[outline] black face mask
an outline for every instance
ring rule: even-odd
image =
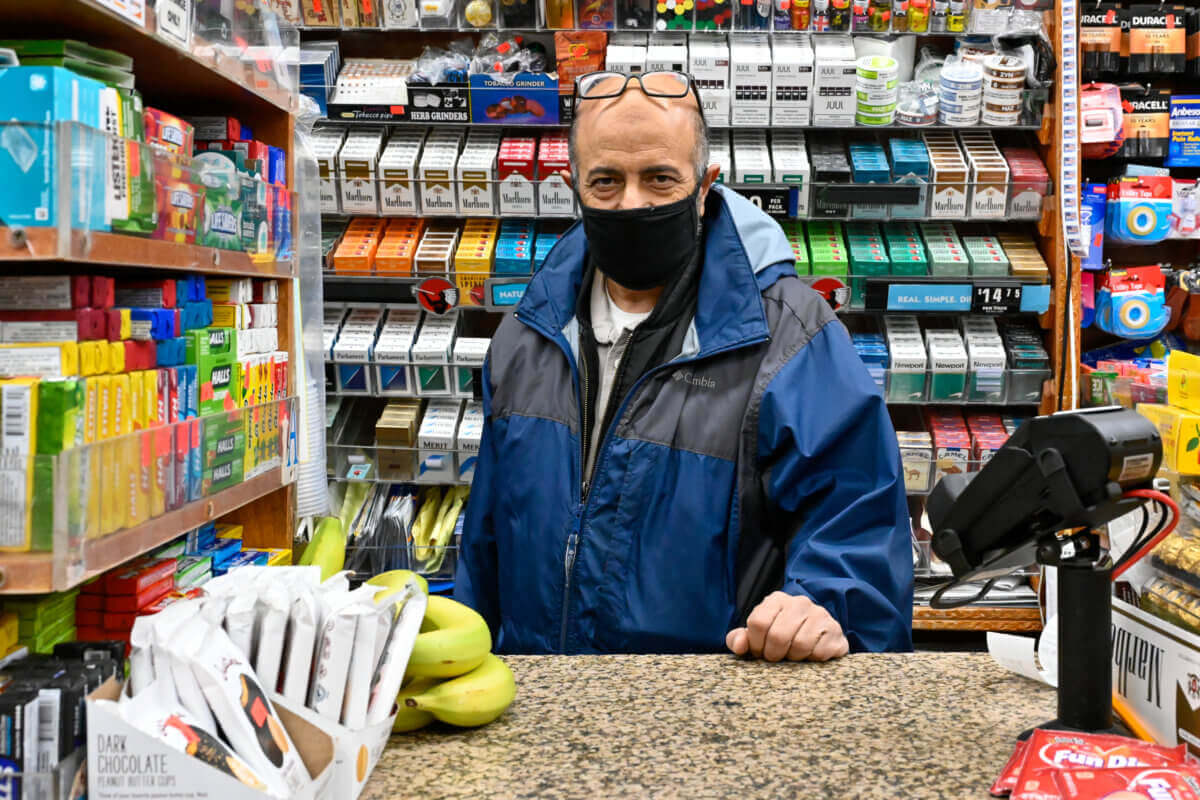
[[[597,209],[581,205],[583,225],[591,257],[596,267],[622,287],[630,290],[641,291],[667,285],[685,269],[694,257],[700,244],[701,223],[698,211],[698,186],[696,191],[680,201],[661,206],[616,210]]]

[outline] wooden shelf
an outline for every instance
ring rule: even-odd
[[[954,630],[959,631],[987,631],[1021,633],[1037,633],[1043,629],[1038,607],[983,607],[979,606],[945,610],[934,609],[928,606],[913,606],[913,630],[932,631]]]
[[[139,90],[151,98],[168,98],[174,95],[227,97],[243,104],[248,100],[268,104],[287,113],[293,111],[293,99],[291,94],[235,58],[221,55],[206,59],[184,50],[157,36],[153,12],[148,11],[147,25],[143,27],[92,0],[0,0],[0,18],[5,20],[4,38],[44,37],[49,33],[84,40],[91,44],[119,51],[133,58]]]
[[[266,278],[294,278],[295,271],[293,262],[258,261],[243,252],[156,240],[121,234],[98,232],[72,231],[69,247],[64,247],[58,228],[25,228],[18,232],[0,228],[0,264],[10,265],[27,262],[60,262],[66,264],[84,264],[114,267],[138,267]]]
[[[0,554],[0,594],[36,594],[65,590],[165,543],[194,528],[236,510],[281,488],[282,472],[277,468],[210,497],[201,499],[155,518],[141,525],[88,541],[83,545],[85,572],[78,580],[56,582],[53,557],[50,553]]]

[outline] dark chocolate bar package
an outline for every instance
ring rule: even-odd
[[[36,773],[38,745],[39,707],[39,690],[11,688],[0,693],[0,774],[6,771]],[[21,798],[21,778],[0,778],[0,793],[7,789],[7,796]]]
[[[123,661],[125,656],[125,645],[120,640],[109,641],[73,642],[60,643],[54,647],[53,656],[64,661],[77,661],[84,662],[99,661],[107,658],[117,663]]]

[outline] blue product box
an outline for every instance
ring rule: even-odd
[[[57,179],[60,168],[57,159],[59,136],[70,136],[71,227],[98,230],[109,229],[105,220],[108,178],[106,137],[99,131],[103,84],[59,67],[27,66],[0,69],[0,96],[4,97],[4,114],[0,129],[0,184],[6,188],[0,195],[0,223],[12,226],[51,227],[61,224],[57,216],[60,188]],[[55,126],[56,122],[76,122],[86,126]]]
[[[1080,207],[1080,220],[1083,237],[1088,251],[1081,261],[1081,268],[1085,270],[1104,270],[1104,238],[1107,196],[1107,185],[1102,183],[1088,183],[1083,186]]]
[[[552,73],[537,73],[521,72],[513,76],[510,83],[500,82],[485,74],[470,74],[470,104],[472,121],[477,124],[516,125],[548,125],[559,124],[559,91],[557,77]]]
[[[202,526],[187,533],[186,555],[191,556],[198,556],[216,544],[215,523],[207,523]]]
[[[339,391],[369,393],[367,365],[363,364],[348,364],[340,363],[336,365]]]
[[[1165,164],[1169,167],[1200,167],[1200,95],[1172,95],[1170,99],[1170,136],[1168,154]]]
[[[214,533],[214,539],[207,546],[195,553],[188,554],[202,557],[211,557],[213,569],[224,568],[235,558],[240,554],[243,540],[234,538],[216,538]]]
[[[231,570],[243,566],[267,566],[269,558],[269,553],[261,550],[248,550],[239,552],[234,556],[219,566],[214,561],[213,570],[213,576],[223,575]]]
[[[199,398],[198,365],[181,364],[175,368],[178,370],[180,387],[181,407],[187,418],[194,418],[198,416]],[[180,358],[184,358],[181,353]]]
[[[189,301],[203,301],[207,299],[206,288],[206,278],[202,275],[196,275],[188,278],[191,285],[188,297]]]

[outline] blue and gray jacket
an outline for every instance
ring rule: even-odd
[[[490,624],[500,653],[699,652],[724,650],[725,636],[769,590],[807,595],[840,621],[853,651],[905,650],[911,648],[912,581],[910,527],[896,438],[883,399],[828,305],[795,277],[792,250],[778,225],[744,198],[718,185],[707,202],[702,271],[694,314],[677,357],[645,372],[619,402],[601,442],[586,495],[582,477],[579,323],[574,312],[587,261],[584,231],[577,225],[562,238],[531,282],[515,314],[505,319],[493,339],[483,378],[485,426],[461,543],[455,597],[478,610]]]

